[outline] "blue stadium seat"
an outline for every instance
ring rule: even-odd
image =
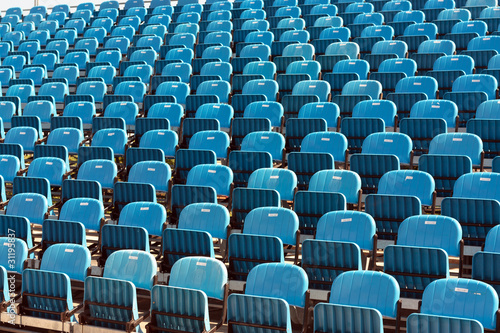
[[[124,206],[119,216],[118,225],[123,226],[127,226],[140,227],[145,229],[149,235],[157,236],[161,236],[163,230],[167,219],[167,214],[164,206],[160,204],[151,202],[133,202]]]
[[[408,48],[407,44],[403,41],[394,40],[394,41],[389,40],[380,41],[374,44],[372,49],[371,54],[365,56],[365,60],[369,62],[371,70],[377,70],[379,66],[384,60],[394,58],[405,58],[408,52]]]
[[[251,174],[248,183],[248,188],[255,189],[273,189],[278,191],[282,200],[287,201],[293,201],[296,185],[297,187],[297,179],[294,173],[289,170],[270,168],[264,168],[255,171]]]
[[[314,328],[316,332],[324,332],[347,331],[355,325],[367,325],[371,327],[374,332],[380,332],[384,330],[384,326],[383,317],[388,317],[396,320],[396,330],[399,330],[400,310],[400,291],[396,280],[392,277],[386,274],[380,272],[364,271],[350,271],[342,274],[333,281],[332,287],[328,303],[320,303],[315,306],[314,311]],[[379,297],[373,297],[365,298],[360,295],[379,295]],[[356,291],[351,287],[356,284]],[[326,320],[326,318],[334,318],[334,320]],[[346,327],[347,322],[351,323]]]
[[[12,215],[17,216],[24,217],[28,219],[30,223],[38,224],[41,225],[47,213],[48,205],[47,198],[41,194],[35,193],[20,193],[15,195],[10,199],[6,209],[6,215]]]
[[[270,262],[277,262],[284,263],[284,258],[283,245],[291,245],[295,246],[295,262],[297,262],[298,256],[298,228],[299,224],[297,215],[292,211],[284,208],[274,207],[262,207],[256,208],[249,212],[245,219],[245,223],[241,234],[233,234],[229,236],[228,244],[229,273],[231,277],[243,281],[251,269],[261,263]]]
[[[384,271],[397,279],[404,297],[420,298],[426,286],[437,279],[449,277],[448,256],[460,257],[460,275],[462,263],[463,250],[462,231],[458,222],[452,218],[443,216],[421,215],[407,218],[400,226],[398,232],[397,245],[389,245],[384,252]],[[405,254],[409,254],[404,256],[408,259],[403,267],[396,258]],[[426,256],[432,256],[435,260],[424,263],[420,260]],[[412,274],[417,272],[423,277],[416,279]]]
[[[161,265],[161,271],[169,271],[174,263],[182,258],[188,253],[192,255],[201,256],[214,257],[214,248],[212,238],[215,238],[227,240],[229,221],[229,214],[226,208],[215,203],[194,203],[185,207],[180,214],[178,228],[174,229],[169,228],[163,231],[163,259]],[[190,241],[193,246],[187,246]],[[184,242],[178,242],[181,238]],[[227,242],[225,247],[227,248]]]
[[[6,270],[18,274],[22,274],[24,269],[24,264],[28,257],[28,248],[25,241],[18,238],[0,237],[0,251],[1,255],[0,266]],[[11,261],[9,265],[9,256],[8,256],[10,248],[16,248],[13,258],[10,255],[10,260],[15,260],[13,265]],[[13,244],[12,246],[9,244]]]
[[[448,155],[465,155],[471,157],[472,165],[476,168],[480,168],[482,171],[484,157],[482,140],[477,135],[468,133],[447,133],[445,134],[441,134],[434,137],[430,144],[429,149],[429,154]]]
[[[498,300],[497,294],[492,287],[483,282],[466,279],[454,279],[448,278],[432,282],[425,290],[422,299],[422,306],[419,314],[413,314],[409,319],[412,326],[416,329],[421,320],[431,320],[431,318],[439,316],[444,323],[440,326],[445,328],[451,325],[459,325],[455,319],[466,320],[465,324],[477,331],[478,327],[490,330],[495,330],[497,326],[496,313],[496,307]],[[459,307],[447,307],[440,305],[444,298],[452,300]],[[478,301],[484,306],[484,310],[480,312],[474,311]]]
[[[362,259],[363,251],[368,251],[371,256],[371,262],[370,267],[374,267],[375,261],[373,256],[376,245],[375,222],[371,216],[363,212],[347,211],[339,211],[337,212],[329,212],[322,216],[318,223],[315,238],[304,240],[303,245],[302,261],[301,265],[308,275],[310,283],[310,288],[326,290],[331,290],[331,284],[337,277],[346,270],[361,270],[363,267]],[[328,256],[318,256],[314,254],[318,251],[324,253],[328,253]],[[336,255],[340,253],[344,253],[340,258]]]
[[[147,324],[147,329],[151,330],[163,328],[172,329],[183,331],[190,331],[195,330],[206,331],[210,331],[209,304],[209,300],[215,300],[220,301],[226,306],[228,290],[227,284],[228,280],[227,271],[224,265],[220,261],[210,258],[193,257],[179,260],[172,268],[168,286],[163,286],[157,285],[152,287],[151,294],[151,307],[152,315],[151,322]],[[172,297],[193,305],[188,307],[180,305],[175,305],[169,302],[163,301]],[[220,321],[215,325],[214,330],[218,329],[222,324],[224,320],[224,314]],[[193,311],[198,315],[194,319],[191,315]],[[204,275],[205,279],[197,279],[199,275]],[[179,315],[186,316],[180,319]]]
[[[75,319],[72,313],[73,307],[71,285],[71,281],[83,281],[87,274],[87,270],[90,266],[90,252],[84,246],[75,244],[55,244],[46,251],[40,266],[40,270],[26,269],[23,273],[22,299],[19,310],[21,315],[55,320],[75,322]],[[58,300],[54,302],[50,288],[42,288],[55,284],[59,285]],[[38,311],[37,305],[43,304],[44,308],[43,312]],[[40,282],[40,284],[35,283],[35,281]]]
[[[358,103],[354,108],[352,116],[355,118],[380,118],[383,120],[386,127],[395,127],[396,110],[396,106],[393,102],[386,100],[366,100]]]
[[[278,161],[283,161],[283,154],[285,146],[285,140],[282,134],[273,132],[256,131],[258,132],[253,132],[246,135],[241,144],[241,150],[244,151],[262,152],[263,151],[267,152],[271,154],[273,160]]]
[[[143,251],[125,250],[114,252],[107,260],[104,269],[103,277],[87,277],[85,281],[84,310],[79,318],[82,325],[96,325],[116,328],[120,326],[123,330],[128,322],[138,319],[136,289],[143,289],[150,290],[153,285],[154,276],[156,275],[156,265],[154,257],[149,253]],[[125,299],[120,304],[128,309],[116,308],[117,303],[113,298],[109,298],[98,290],[108,289],[106,288],[115,288],[122,291]],[[98,313],[107,312],[112,309],[114,323],[100,321],[101,317]],[[90,304],[98,303],[100,305],[95,306]],[[131,267],[137,268],[130,270]]]
[[[233,294],[228,297],[228,325],[230,331],[235,327],[242,326],[251,327],[258,325],[263,328],[272,329],[279,328],[283,330],[291,330],[291,323],[290,314],[288,310],[289,305],[305,308],[309,307],[307,295],[308,281],[306,273],[299,267],[284,263],[268,263],[259,265],[252,269],[248,276],[245,290],[245,294]],[[273,321],[265,320],[262,316],[258,315],[264,304],[269,304],[270,308],[268,315]],[[303,325],[308,326],[308,316],[304,315]],[[248,310],[242,311],[241,304],[248,304]],[[282,286],[282,288],[273,288],[270,284],[276,284]],[[249,310],[252,316],[248,316]]]

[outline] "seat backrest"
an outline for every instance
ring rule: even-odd
[[[498,87],[498,83],[495,77],[491,75],[485,74],[472,74],[470,75],[463,75],[459,77],[453,82],[452,91],[455,92],[468,92],[477,91],[486,93],[489,99],[496,99],[496,91]]]
[[[458,115],[458,108],[456,104],[452,101],[444,100],[431,99],[419,101],[412,106],[410,113],[410,118],[441,118],[445,120],[447,124],[447,127],[451,128],[455,127],[456,122],[456,118]]]
[[[273,236],[280,238],[283,244],[296,245],[297,241],[297,234],[299,226],[299,219],[295,212],[287,208],[275,207],[260,207],[250,211],[246,217],[242,233],[247,234]]]
[[[39,177],[46,178],[52,186],[62,186],[63,175],[66,171],[66,164],[64,160],[60,158],[54,157],[38,157],[33,160],[30,164],[27,175],[29,177]]]
[[[217,158],[227,158],[227,149],[229,146],[230,141],[227,133],[220,131],[201,131],[194,134],[191,138],[189,142],[189,149],[200,149],[213,150],[216,154]]]
[[[245,136],[241,144],[241,151],[262,151],[271,153],[273,160],[282,160],[283,149],[285,148],[285,139],[281,133],[260,131],[250,133]]]
[[[221,79],[228,82],[230,81],[233,70],[231,64],[227,62],[209,62],[211,63],[206,63],[201,69],[200,75],[216,75],[220,76]],[[229,60],[229,57],[226,59]],[[225,85],[223,82],[223,86]],[[200,86],[198,86],[199,90]]]
[[[328,128],[333,128],[337,127],[338,123],[338,119],[340,115],[340,110],[337,104],[329,102],[315,102],[311,103],[307,103],[300,108],[298,118],[304,119],[305,118],[322,118],[326,120]]]
[[[396,22],[408,22],[423,23],[425,19],[425,15],[424,12],[417,10],[411,10],[407,11],[403,11],[399,12],[394,16],[393,21]]]
[[[146,93],[147,88],[146,87],[146,83],[142,82],[132,81],[125,81],[119,83],[115,88],[115,95],[130,95],[135,103],[140,103],[144,101],[144,96]],[[151,67],[147,65],[145,66],[140,66],[146,68]],[[145,78],[146,82],[149,82],[149,79]],[[147,73],[147,70],[142,73]]]
[[[55,105],[51,101],[41,100],[33,101],[26,104],[23,111],[23,116],[38,116],[41,122],[50,122],[51,117],[56,115]],[[49,95],[43,93],[38,96]]]
[[[383,40],[391,40],[394,36],[394,30],[391,26],[387,25],[376,25],[374,26],[368,26],[362,30],[361,35],[361,37],[381,37],[385,39]],[[390,1],[392,2],[387,2],[389,3],[393,3],[396,1]]]
[[[216,191],[217,195],[228,196],[230,195],[230,191],[233,180],[233,172],[229,167],[222,165],[201,164],[195,166],[189,171],[186,183],[186,185],[203,186],[209,186],[213,187]]]
[[[500,55],[496,55],[492,57],[491,57],[489,61],[488,62],[488,69],[500,69]]]
[[[112,188],[116,178],[117,174],[117,167],[114,161],[107,160],[103,159],[93,159],[84,162],[79,168],[77,178],[83,180],[94,180],[99,182],[103,188]]]
[[[487,24],[483,21],[477,20],[473,21],[469,21],[459,22],[454,25],[451,32],[460,34],[461,33],[476,33],[480,36],[485,36],[488,28]]]
[[[156,91],[156,95],[170,95],[175,97],[177,103],[182,104],[186,104],[186,98],[189,94],[190,90],[189,86],[185,83],[179,82],[163,82],[158,86]]]
[[[436,248],[440,248],[446,251],[449,256],[460,256],[460,244],[462,237],[462,228],[455,218],[439,215],[419,215],[406,218],[400,225],[398,230],[397,245]]]
[[[317,80],[321,69],[321,66],[319,62],[310,60],[308,61],[299,61],[293,62],[287,66],[286,70],[286,74],[308,74],[312,80]]]
[[[288,45],[283,49],[283,51],[282,55],[285,57],[290,56],[300,56],[304,57],[304,60],[313,60],[313,57],[315,53],[315,50],[313,45],[304,43],[296,43]]]
[[[407,77],[415,75],[417,68],[417,63],[412,59],[385,59],[380,65],[378,69],[379,72],[400,72],[405,73]]]
[[[421,43],[418,48],[418,53],[444,53],[447,55],[452,55],[455,53],[456,47],[454,42],[449,40],[428,40]]]
[[[374,245],[374,239],[376,232],[376,225],[374,219],[368,214],[363,212],[342,210],[344,211],[340,211],[330,212],[323,215],[318,222],[315,238],[318,240],[331,241],[352,242],[358,245],[361,249],[368,250],[372,250]]]
[[[118,225],[133,226],[140,226],[145,228],[148,232],[148,234],[153,235],[160,236],[167,218],[166,208],[160,204],[152,202],[131,202],[123,207],[120,213]]]
[[[77,116],[81,118],[84,124],[91,124],[93,117],[96,113],[94,104],[90,102],[85,102],[72,102],[66,105],[63,112],[63,116]]]
[[[162,38],[158,36],[154,35],[156,36],[146,36],[139,38],[139,39],[136,43],[137,48],[138,47],[151,47],[158,53],[160,50],[160,45],[162,45]]]
[[[295,41],[299,43],[307,43],[310,39],[310,33],[306,30],[300,30],[296,31],[294,30],[290,30],[285,32],[280,36],[280,41]]]
[[[393,101],[387,100],[366,100],[360,102],[356,104],[353,110],[352,117],[357,118],[380,118],[384,120],[385,126],[394,127],[395,117],[397,113],[397,108]]]
[[[127,68],[124,73],[123,76],[138,76],[144,84],[149,84],[151,75],[153,74],[153,68],[149,65],[134,65],[127,67]]]
[[[380,41],[375,44],[372,49],[372,54],[396,54],[400,58],[405,58],[408,51],[408,46],[404,41],[396,40],[389,40],[385,41]]]
[[[109,147],[113,149],[114,154],[124,154],[125,146],[127,142],[127,135],[125,130],[116,128],[107,128],[99,130],[95,133],[92,142],[92,146],[99,147]]]
[[[395,89],[396,93],[413,93],[420,92],[425,94],[428,99],[432,99],[436,98],[438,88],[438,84],[437,80],[432,77],[426,76],[418,76],[416,77],[410,77],[404,78],[398,81]]]
[[[345,8],[345,13],[370,13],[374,12],[374,8],[373,4],[369,3],[361,2],[354,2],[350,4]],[[350,1],[345,1],[348,2],[352,2]]]
[[[265,95],[268,101],[276,101],[279,88],[277,82],[274,80],[269,80],[263,79],[265,80],[259,79],[261,80],[252,80],[246,83],[243,87],[242,94],[261,94]]]
[[[337,17],[336,14],[329,16],[325,16],[317,18],[313,25],[316,27],[340,27],[343,25],[343,21],[342,17],[338,16]],[[333,13],[338,11],[336,6],[334,5],[328,5],[324,6],[321,6],[317,8],[318,12],[320,10],[324,10],[325,12],[320,13],[323,14],[329,12]],[[311,9],[311,14],[313,14],[312,11]]]
[[[189,33],[195,36],[199,33],[199,28],[198,24],[184,23],[176,26],[174,32],[175,34],[188,33]]]
[[[435,61],[433,66],[433,70],[463,70],[467,74],[472,74],[474,67],[474,59],[467,55],[449,55],[440,57]]]
[[[483,6],[492,7],[496,6],[496,2],[493,0],[467,0],[465,4],[465,6]]]
[[[271,54],[271,50],[269,46],[262,44],[251,44],[253,45],[248,45],[244,46],[240,53],[240,57],[244,58],[245,57],[257,57],[262,61],[268,61]]]
[[[176,132],[169,130],[149,130],[141,136],[139,147],[142,148],[151,148],[162,149],[164,156],[168,157],[175,156],[175,152],[178,144],[178,137]]]
[[[106,261],[104,269],[103,278],[109,278],[129,281],[135,284],[136,288],[151,290],[157,270],[157,265],[154,256],[148,252],[136,250],[120,250],[112,253]]]
[[[423,171],[411,170],[395,170],[385,173],[380,179],[378,187],[378,194],[401,195],[409,195],[418,197],[423,205],[432,205],[433,201],[433,193],[435,189],[435,182],[431,175]]]
[[[211,80],[202,82],[198,87],[196,94],[199,95],[216,95],[219,99],[219,103],[227,103],[228,101],[229,95],[231,91],[231,86],[228,81],[220,80]]]
[[[434,137],[430,143],[429,148],[429,154],[448,155],[465,155],[471,158],[473,165],[479,165],[481,162],[481,156],[483,149],[483,143],[479,136],[469,133],[443,133]]]
[[[496,327],[496,315],[498,308],[498,296],[495,290],[489,285],[483,282],[466,279],[447,278],[434,281],[426,287],[422,296],[422,305],[419,313],[443,316],[474,319],[479,321],[487,329],[494,330]]]
[[[299,18],[284,18],[278,22],[278,28],[292,28],[296,30],[303,30],[305,27],[305,22],[303,19]]]
[[[95,81],[91,81],[89,82],[84,82],[80,84],[77,88],[77,94],[83,94],[92,95],[94,98],[95,102],[102,102],[105,94],[107,90],[106,84],[103,82]]]
[[[327,102],[331,91],[331,88],[329,83],[325,81],[321,80],[310,80],[308,81],[303,81],[297,82],[294,86],[292,91],[292,95],[314,95],[318,97],[320,102]]]
[[[499,47],[500,40],[500,36],[496,36],[492,35],[494,36],[482,37],[477,37],[473,39],[469,42],[467,46],[467,50],[495,50],[500,53],[500,45]]]
[[[187,257],[177,260],[171,269],[168,286],[193,289],[204,291],[207,297],[222,300],[224,300],[225,286],[228,282],[228,276],[226,267],[222,262],[216,259],[207,257]]]
[[[5,139],[5,143],[15,143],[21,145],[25,151],[29,151],[33,150],[34,144],[38,137],[38,134],[36,129],[32,127],[22,126],[16,127],[10,129],[6,134]]]
[[[64,273],[68,275],[70,279],[75,280],[84,281],[87,275],[87,271],[91,264],[91,258],[90,251],[84,246],[76,244],[53,244],[44,252],[42,261],[40,265],[41,270],[51,271]]]
[[[381,272],[369,271],[350,271],[341,274],[333,282],[329,300],[329,303],[337,304],[341,305],[358,306],[377,309],[384,316],[392,318],[396,318],[397,314],[397,306],[400,296],[400,289],[397,280],[389,275]]]
[[[346,137],[342,134],[337,132],[314,132],[306,135],[302,141],[301,146],[301,152],[312,153],[328,153],[332,155],[335,161],[345,161],[345,156],[347,148],[347,141]]]
[[[50,82],[52,83],[47,83],[42,85],[39,90],[38,92],[38,96],[53,96],[56,102],[60,103],[64,102],[64,97],[69,94],[69,89],[67,84],[62,82]]]
[[[272,32],[268,31],[263,32],[257,31],[248,34],[245,38],[245,43],[252,43],[257,44],[262,43],[271,47],[271,45],[274,40],[274,35]]]
[[[433,23],[415,23],[417,24],[412,24],[406,27],[404,31],[404,35],[407,36],[426,36],[431,40],[437,39],[436,38],[436,37],[438,30],[437,26]]]
[[[104,218],[104,208],[102,202],[96,199],[90,198],[72,198],[65,202],[62,207],[59,217],[60,220],[70,221],[83,223],[87,230],[100,230],[100,225]]]
[[[332,43],[326,48],[325,53],[325,55],[346,55],[351,59],[357,59],[360,52],[360,48],[358,44],[353,42],[334,42],[336,43]]]
[[[307,275],[303,269],[295,265],[284,263],[267,263],[258,265],[251,270],[248,276],[245,290],[245,294],[249,295],[280,298],[288,302],[289,305],[303,307],[305,306],[305,297],[308,286],[308,279]]]
[[[409,11],[413,8],[411,2],[406,0],[401,0],[403,1],[393,1],[385,3],[382,8],[382,11]]]
[[[269,30],[269,23],[267,20],[263,19],[248,19],[242,24],[241,29],[244,30],[251,30],[255,29],[261,31],[265,31]]]
[[[384,18],[383,14],[379,13],[364,13],[357,15],[354,19],[354,24],[367,24],[382,25],[384,22]]]
[[[358,59],[342,60],[336,63],[332,71],[334,73],[355,73],[359,75],[359,79],[363,80],[367,80],[367,75],[370,70],[370,65],[366,60]]]
[[[338,192],[344,194],[348,203],[358,203],[358,195],[361,188],[361,180],[358,174],[352,171],[344,170],[322,170],[315,173],[311,178],[309,184],[309,191],[322,192]]]
[[[500,237],[500,226],[495,226],[489,231],[486,237],[484,248],[485,253],[486,252],[490,252],[499,253],[500,251],[500,241],[499,243]]]
[[[294,172],[286,169],[268,168],[262,168],[252,172],[248,181],[248,188],[263,189],[273,189],[278,191],[282,200],[292,201],[294,196],[295,189],[297,185],[297,178]]]
[[[500,182],[500,174],[491,172],[476,172],[465,174],[459,177],[454,186],[453,197],[464,198],[487,199],[500,200],[500,194],[498,190]]]
[[[44,216],[47,212],[48,207],[48,203],[47,198],[43,195],[36,193],[18,193],[13,196],[10,200],[6,208],[6,214],[11,215],[25,217],[32,223],[38,224],[42,224]]]
[[[231,105],[219,103],[206,103],[199,107],[195,114],[195,118],[206,119],[212,118],[218,120],[222,128],[229,128],[231,123],[231,119],[232,119],[234,115],[234,111]]]
[[[325,28],[320,34],[319,39],[338,39],[342,42],[349,42],[351,35],[350,29],[346,27],[333,27],[329,28]]]
[[[206,231],[214,238],[227,239],[227,231],[230,219],[228,209],[221,205],[214,203],[194,203],[184,207],[179,216],[178,228],[191,230]]]
[[[276,127],[281,126],[281,118],[283,117],[284,111],[282,104],[277,102],[272,101],[266,102],[253,102],[246,106],[244,112],[244,118],[267,118],[271,121],[271,126]]]
[[[165,66],[162,70],[162,75],[176,75],[180,77],[181,78],[181,82],[188,83],[190,78],[192,74],[192,68],[190,64],[186,63],[170,63]]]
[[[187,48],[191,48],[192,49],[196,41],[196,37],[193,34],[189,33],[179,33],[172,36],[172,37],[169,41],[169,45],[183,45]]]
[[[139,111],[136,103],[130,102],[113,102],[107,106],[104,113],[104,117],[122,117],[125,121],[126,125],[135,125],[135,121]]]
[[[171,177],[171,171],[170,166],[162,161],[142,161],[134,164],[130,170],[129,175],[128,181],[131,182],[144,183],[148,183],[154,186],[156,191],[168,192],[168,183]]]
[[[476,118],[479,119],[500,119],[500,104],[498,100],[491,100],[483,102],[479,105],[476,111]]]
[[[191,62],[194,57],[194,52],[192,49],[186,48],[181,48],[179,49],[172,49],[168,51],[165,57],[166,60],[181,60],[182,62],[191,63]]]
[[[398,157],[400,163],[410,163],[410,153],[413,148],[411,138],[407,135],[402,133],[392,132],[386,132],[384,133],[374,133],[369,135],[363,142],[362,149],[362,153],[367,154],[392,154]]]
[[[25,241],[18,238],[6,237],[0,237],[0,266],[4,268],[9,271],[13,271],[21,274],[24,268],[24,264],[28,256],[28,248]],[[12,251],[8,250],[14,248],[15,250],[12,256]],[[14,262],[12,265],[12,261]]]
[[[382,86],[380,82],[373,80],[358,80],[354,81],[350,81],[344,85],[342,91],[342,95],[369,95],[373,99],[380,99],[382,92]]]

